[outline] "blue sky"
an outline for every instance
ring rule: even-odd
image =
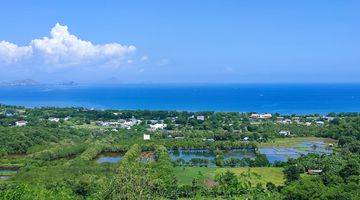
[[[74,81],[88,83],[261,83],[267,83],[360,82],[360,1],[306,1],[241,1],[237,0],[217,1],[133,1],[12,1],[1,1],[0,16],[0,81],[29,78],[44,82]]]

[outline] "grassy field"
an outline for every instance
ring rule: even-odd
[[[228,169],[246,180],[248,180],[254,185],[260,183],[264,185],[268,182],[272,182],[276,185],[280,185],[284,184],[284,176],[283,171],[282,173],[283,168],[271,167],[257,167],[251,168],[247,167],[231,168],[204,167],[203,167],[176,167],[175,170],[176,176],[180,184],[191,184],[192,178],[196,178],[203,182],[206,180],[213,180],[216,174],[226,172]]]
[[[308,137],[290,137],[288,138],[279,138],[269,141],[270,142],[258,143],[259,148],[260,147],[295,147],[302,143],[302,142],[315,141],[322,141],[327,144],[331,143],[336,145],[337,141],[329,138]]]

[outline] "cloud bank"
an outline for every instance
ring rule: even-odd
[[[132,45],[128,46],[117,43],[100,44],[93,44],[92,42],[80,39],[76,36],[70,33],[67,26],[57,23],[51,30],[50,37],[44,37],[40,39],[34,39],[26,46],[21,46],[5,41],[0,41],[0,63],[3,63],[7,65],[20,64],[23,62],[40,63],[53,66],[73,66],[96,65],[106,65],[117,66],[121,65],[123,60],[132,53],[136,51],[136,47]]]

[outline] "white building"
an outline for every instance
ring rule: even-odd
[[[196,119],[200,121],[204,121],[205,120],[205,116],[197,116]]]
[[[15,124],[15,125],[20,127],[25,126],[26,126],[28,122],[26,121],[20,120],[22,121],[17,121]]]
[[[324,116],[323,117],[325,120],[330,121],[334,120],[334,117]]]
[[[144,140],[150,140],[150,135],[148,134],[144,134],[143,137]]]
[[[322,121],[316,121],[316,124],[320,126],[323,126],[324,124],[324,122]]]
[[[305,122],[306,127],[307,126],[311,126],[313,124],[310,122]]]
[[[290,134],[291,136],[290,131],[283,131],[283,130],[279,132],[280,135],[285,136],[290,136]]]
[[[163,123],[158,123],[156,124],[150,124],[150,130],[153,131],[157,130],[161,130],[167,127],[167,125]]]
[[[250,115],[250,118],[255,119],[257,119],[261,116],[259,114],[255,113],[254,113]]]
[[[264,114],[260,114],[259,117],[261,119],[268,119],[272,118],[272,115],[270,113],[266,113]]]
[[[290,124],[292,122],[291,119],[284,119],[280,121],[277,122],[279,123],[286,124]]]
[[[48,120],[52,122],[59,122],[61,120],[58,118],[52,117],[51,116]]]
[[[213,142],[216,141],[212,138],[208,138],[210,139],[205,138],[205,139],[202,140],[204,141]]]
[[[114,122],[106,121],[105,122],[101,121],[97,121],[96,124],[102,126],[107,126],[105,127],[112,126],[117,126],[121,123],[118,122]]]

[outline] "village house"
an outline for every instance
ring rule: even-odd
[[[167,125],[163,123],[159,123],[155,124],[151,124],[149,126],[151,127],[149,129],[150,131],[161,130],[167,127]]]
[[[143,136],[143,140],[150,140],[150,135],[148,134],[144,134]]]
[[[310,122],[305,122],[306,127],[307,126],[311,126],[313,124]]]
[[[125,128],[129,130],[133,126],[141,123],[141,120],[138,120],[134,118],[133,118],[129,120],[119,120],[120,126],[123,128]]]
[[[161,120],[149,120],[148,123],[149,121],[151,125],[152,124],[161,123],[163,121]]]
[[[300,117],[292,117],[291,119],[296,123],[300,123]]]
[[[119,122],[115,122],[105,121],[106,122],[101,121],[97,121],[96,123],[97,125],[106,127],[111,126],[117,126],[121,124]]]
[[[283,130],[279,132],[280,135],[285,136],[290,136],[290,134],[291,136],[290,131],[285,131]]]
[[[323,126],[324,124],[324,122],[322,121],[316,121],[316,124],[319,126]]]
[[[214,142],[216,140],[212,139],[214,138],[206,139],[207,138],[203,139],[203,141]]]
[[[292,122],[291,119],[285,118],[287,119],[284,119],[280,121],[278,121],[278,123],[285,124],[290,124]]]
[[[23,120],[15,122],[15,125],[19,127],[26,126],[28,122]]]
[[[319,119],[319,117],[312,116],[308,116],[307,118],[306,116],[306,120],[311,121],[315,121]]]
[[[4,114],[6,117],[10,117],[14,116],[14,113],[10,111],[6,110],[5,109]]]
[[[103,126],[109,126],[109,122],[98,121],[97,120],[96,125]]]
[[[204,121],[205,120],[205,116],[197,116],[196,119],[200,121]]]
[[[318,175],[322,173],[322,170],[320,169],[308,169],[307,172],[308,175]]]
[[[64,121],[67,121],[71,119],[71,118],[72,117],[68,116],[64,118]]]
[[[60,120],[60,119],[55,117],[52,117],[48,118],[49,121],[54,122],[59,122]]]
[[[327,120],[325,121],[330,121],[334,120],[334,117],[324,116],[323,115],[323,119]]]
[[[276,117],[276,122],[280,122],[283,121],[284,117]]]
[[[179,118],[177,117],[172,117],[171,120],[173,122],[174,122]]]
[[[254,113],[250,115],[250,118],[253,119],[268,119],[272,118],[272,115],[269,113],[260,114],[256,113]]]
[[[272,118],[272,115],[270,113],[266,113],[264,114],[260,114],[259,117],[261,119],[268,119]]]
[[[250,115],[250,118],[255,119],[257,119],[261,116],[259,114],[255,113],[254,113]]]

